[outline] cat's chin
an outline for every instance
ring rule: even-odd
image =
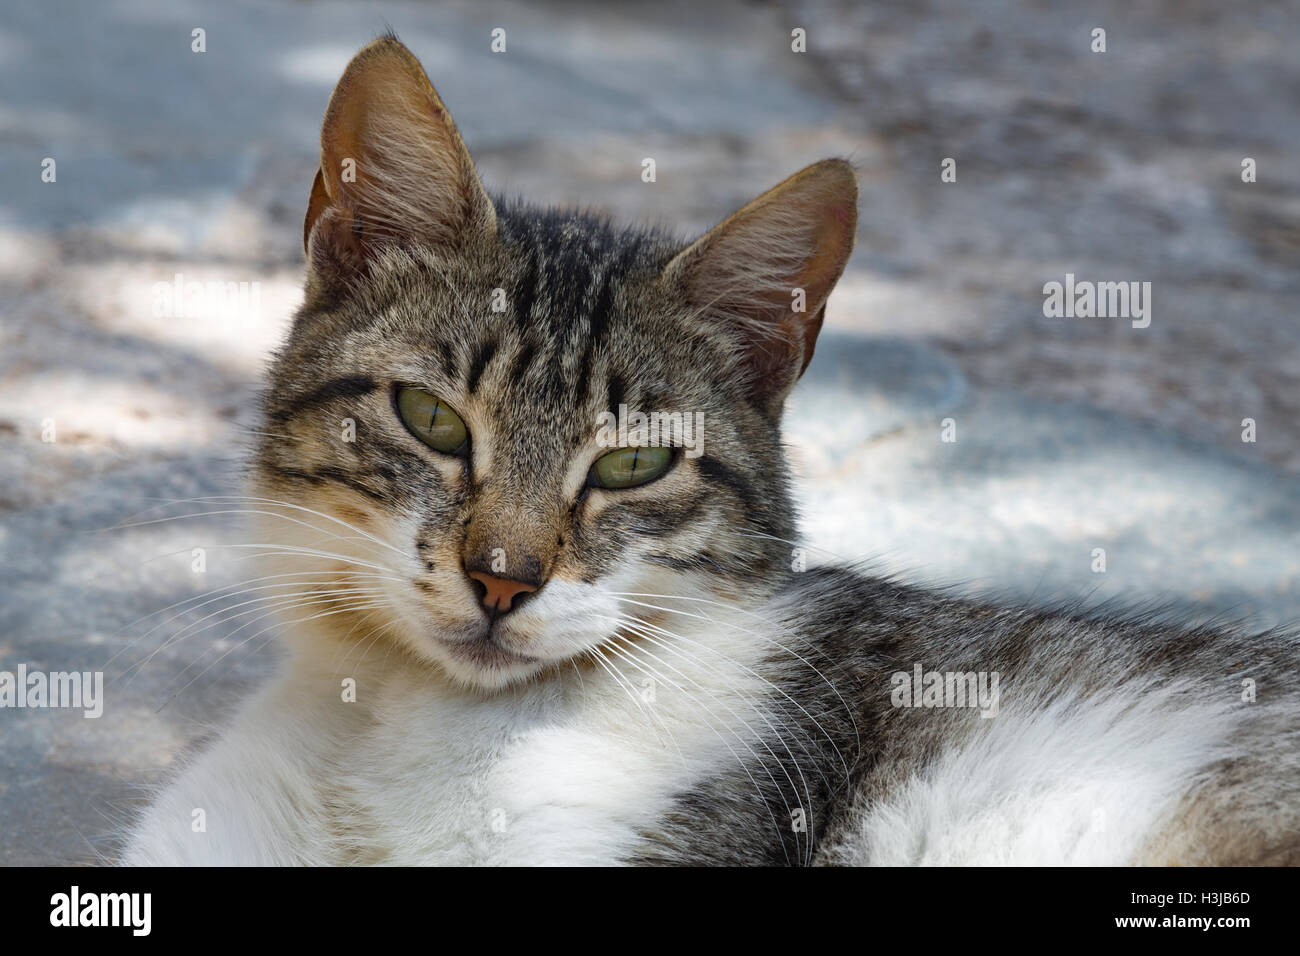
[[[546,666],[544,661],[507,650],[489,637],[465,641],[434,640],[433,655],[451,680],[466,688],[485,691],[496,690],[525,681],[539,673]]]

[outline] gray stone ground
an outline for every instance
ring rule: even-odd
[[[0,711],[0,863],[90,862],[112,856],[111,834],[182,746],[221,719],[270,664],[263,621],[164,608],[241,577],[241,527],[227,515],[100,531],[168,501],[235,492],[253,388],[299,294],[301,216],[312,174],[317,125],[332,84],[350,54],[390,24],[425,61],[493,187],[696,231],[815,158],[846,154],[862,168],[859,250],[831,306],[827,331],[788,422],[813,555],[1008,597],[1166,603],[1194,616],[1234,615],[1262,624],[1299,620],[1300,332],[1293,305],[1298,288],[1300,3],[1231,6],[1202,0],[1076,5],[990,0],[948,7],[917,2],[556,4],[541,10],[516,2],[389,3],[122,1],[80,4],[51,1],[0,8],[0,669],[105,669],[108,704],[98,721],[61,711]],[[1065,275],[1153,283],[1153,323],[1043,317],[1041,286]],[[152,316],[152,287],[180,272],[188,279],[259,282],[259,309],[205,309],[177,319]],[[191,548],[208,548],[207,573],[190,572]],[[807,29],[808,53],[790,52],[791,28]],[[1106,54],[1088,51],[1094,26],[1108,30]],[[957,159],[957,183],[939,182],[942,158]],[[644,156],[657,159],[658,183],[639,181]],[[191,28],[207,29],[207,53],[190,52]],[[1239,180],[1244,156],[1258,160],[1258,183]],[[507,29],[507,53],[491,54],[489,32]],[[1258,421],[1258,443],[1240,442],[1244,417]],[[39,182],[45,156],[57,159],[57,182]],[[940,442],[940,420],[951,417],[959,440]],[[1096,547],[1107,549],[1107,573],[1090,571]],[[54,419],[56,442],[41,442],[42,420]],[[149,516],[202,510],[181,501]]]

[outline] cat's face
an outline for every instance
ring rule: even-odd
[[[746,603],[770,594],[790,562],[793,523],[778,425],[781,403],[809,359],[825,301],[851,247],[855,214],[853,176],[844,163],[820,163],[772,191],[689,247],[647,232],[620,233],[589,217],[494,205],[480,187],[460,139],[418,64],[395,40],[385,39],[359,53],[340,83],[325,119],[322,162],[306,225],[310,266],[307,301],[272,372],[255,484],[266,505],[265,531],[284,551],[278,570],[311,580],[321,599],[296,617],[351,641],[392,641],[466,685],[489,690],[611,651],[615,640],[656,641],[717,602]],[[635,412],[645,413],[655,432],[638,434]]]

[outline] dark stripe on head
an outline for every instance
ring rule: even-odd
[[[625,388],[622,380],[619,376],[615,375],[610,378],[608,385],[608,400],[611,412],[617,420],[619,412],[619,406],[625,401]]]
[[[524,278],[515,291],[515,316],[517,325],[522,329],[529,327],[537,290],[538,271],[536,255],[534,251],[528,250],[528,267]]]
[[[457,364],[453,356],[451,344],[448,340],[438,340],[435,347],[437,348],[440,362],[440,367],[444,373],[450,377],[454,377],[455,371]]]
[[[363,464],[368,458],[378,455],[386,463],[399,466],[414,475],[418,475],[426,469],[426,464],[422,456],[405,448],[389,442],[377,434],[368,434],[365,441],[364,454],[353,445],[355,457]]]
[[[588,380],[595,353],[607,333],[614,297],[614,281],[622,277],[640,249],[642,240],[640,236],[629,240],[615,260],[608,264],[604,272],[599,290],[590,316],[587,343],[580,366],[579,382],[584,382]]]
[[[493,339],[480,343],[472,357],[466,383],[467,391],[472,394],[476,391],[480,379],[487,365],[495,354],[497,344]]]
[[[353,376],[333,380],[325,383],[305,395],[290,399],[270,414],[273,421],[282,422],[290,420],[310,408],[338,400],[359,397],[370,393],[379,386],[371,377]]]
[[[329,467],[320,469],[317,473],[321,478],[337,483],[383,503],[391,505],[393,500],[392,495],[379,490],[373,489],[358,480],[358,477],[348,473],[338,468]],[[376,473],[385,480],[391,482],[393,475],[392,470],[376,469]]]
[[[511,381],[517,383],[522,382],[536,354],[536,344],[531,341],[527,341],[522,344],[520,351],[516,355],[513,361],[510,374]]]
[[[649,537],[663,537],[676,532],[683,526],[699,518],[703,510],[705,500],[698,499],[676,506],[658,501],[649,501],[626,505],[618,510],[617,522],[624,523],[630,520],[634,522],[637,534]]]
[[[391,505],[391,497],[356,481],[352,476],[336,468],[324,468],[314,473],[284,468],[269,464],[269,469],[278,476],[285,479],[305,482],[316,486],[328,481],[342,485],[387,505]]]
[[[547,401],[552,404],[566,402],[571,400],[566,395],[566,385],[564,373],[563,348],[554,348],[546,365],[547,372],[544,387],[544,394]]]
[[[696,468],[705,480],[716,486],[730,490],[739,498],[746,509],[756,513],[761,510],[756,508],[752,489],[748,481],[739,473],[717,459],[707,456],[702,456],[695,460]]]

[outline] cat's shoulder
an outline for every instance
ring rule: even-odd
[[[789,574],[773,603],[788,614],[813,623],[850,622],[860,626],[924,618],[934,621],[943,616],[969,616],[1025,613],[1009,606],[983,605],[948,590],[929,588],[908,584],[848,564],[828,564]]]

